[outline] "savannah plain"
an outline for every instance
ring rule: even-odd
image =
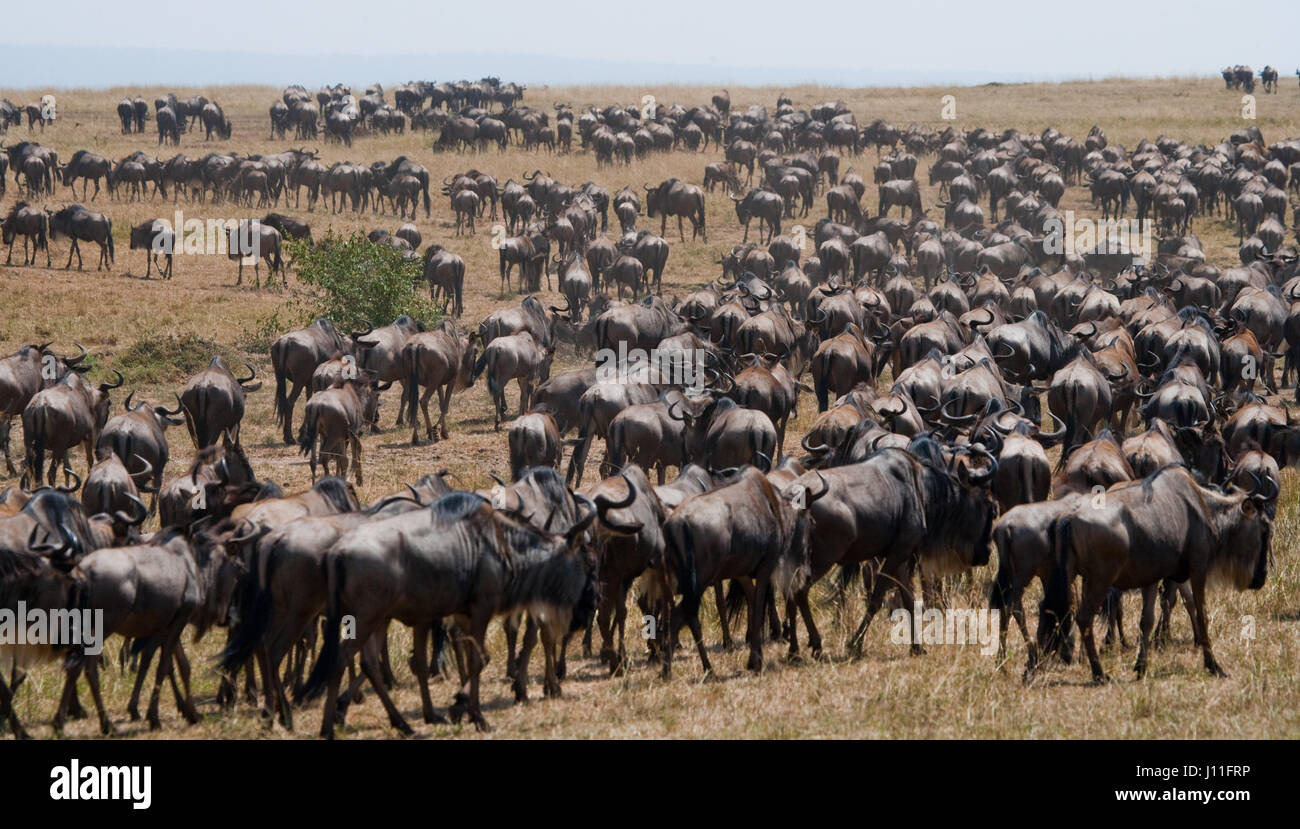
[[[1173,645],[1154,654],[1147,678],[1135,681],[1129,668],[1136,653],[1116,647],[1102,656],[1116,683],[1094,688],[1083,665],[1053,666],[1027,688],[1020,681],[1025,649],[1013,626],[1005,665],[973,646],[932,646],[920,658],[889,642],[890,621],[883,614],[871,625],[862,659],[847,659],[844,643],[863,606],[855,593],[842,623],[834,620],[827,584],[820,591],[819,623],[827,640],[825,661],[786,663],[783,644],[770,643],[762,675],[745,672],[743,647],[723,654],[712,617],[705,623],[716,675],[705,679],[691,650],[682,651],[671,683],[645,664],[638,630],[629,623],[630,671],[614,679],[573,640],[562,699],[540,699],[540,656],[532,660],[532,702],[516,706],[504,675],[504,639],[495,626],[488,634],[492,661],[484,673],[483,709],[494,730],[484,736],[468,726],[424,726],[414,681],[406,667],[411,635],[396,624],[390,635],[398,684],[394,699],[422,738],[663,738],[893,737],[898,738],[1252,738],[1300,736],[1300,518],[1300,476],[1288,468],[1279,502],[1268,583],[1259,593],[1210,593],[1210,631],[1228,680],[1207,676],[1182,607],[1173,616]],[[219,352],[237,367],[247,361],[266,384],[249,398],[241,437],[258,476],[297,492],[311,483],[306,459],[281,441],[275,421],[267,323],[278,312],[279,333],[310,321],[292,317],[285,304],[300,287],[290,270],[288,288],[235,285],[236,265],[222,256],[177,256],[172,280],[145,279],[145,254],[126,245],[130,226],[183,209],[187,218],[261,217],[267,209],[154,200],[113,202],[104,192],[87,206],[112,218],[117,258],[111,272],[94,271],[95,247],[83,245],[86,270],[65,270],[69,241],[52,242],[53,268],[0,267],[0,353],[48,340],[67,353],[79,342],[92,353],[98,378],[118,368],[127,384],[112,394],[115,414],[128,393],[170,406],[187,377]],[[801,110],[838,97],[852,108],[861,126],[878,117],[898,126],[1042,130],[1051,125],[1082,141],[1094,123],[1130,150],[1142,139],[1168,135],[1189,143],[1213,145],[1244,125],[1240,92],[1227,92],[1218,77],[945,88],[869,89],[801,87],[730,88],[733,112],[787,93]],[[414,220],[426,243],[442,243],[467,261],[464,321],[469,325],[523,297],[500,294],[490,221],[480,221],[477,235],[455,238],[453,217],[435,182],[472,166],[504,181],[538,169],[571,186],[592,180],[613,192],[674,177],[699,184],[706,163],[723,159],[716,145],[701,153],[678,151],[599,170],[592,155],[578,149],[567,155],[492,149],[479,154],[433,153],[429,132],[359,136],[351,148],[317,141],[322,162],[390,160],[402,154],[429,168],[434,183],[433,216]],[[50,91],[58,97],[59,120],[43,132],[11,127],[5,144],[30,138],[55,148],[63,162],[82,147],[117,161],[138,148],[166,159],[177,150],[158,147],[152,119],[143,135],[122,135],[114,108],[123,97],[203,94],[221,104],[234,126],[231,140],[207,142],[191,128],[178,149],[195,159],[209,152],[269,153],[304,144],[269,140],[268,106],[281,94],[277,87],[0,90],[21,106]],[[372,501],[429,472],[448,468],[462,488],[491,487],[490,472],[508,478],[505,431],[495,432],[485,382],[452,398],[448,441],[412,447],[409,427],[395,427],[398,390],[385,393],[379,434],[365,436],[363,501]],[[110,668],[102,674],[109,712],[121,737],[201,738],[314,738],[320,707],[298,712],[296,733],[265,727],[256,705],[220,710],[211,659],[225,640],[220,629],[185,647],[195,665],[195,692],[203,722],[187,728],[165,692],[160,733],[124,716],[133,677]],[[720,275],[718,260],[742,235],[725,191],[707,195],[708,242],[681,242],[672,226],[664,292],[682,295]],[[540,108],[638,103],[649,93],[661,104],[702,105],[717,89],[679,86],[549,88],[529,85],[522,102]],[[17,696],[19,714],[36,736],[47,736],[64,675],[56,664],[35,670]],[[1257,94],[1257,124],[1267,142],[1300,135],[1300,91],[1285,75],[1278,95]],[[401,225],[393,214],[294,210],[282,202],[274,210],[308,221],[318,239],[329,227],[342,234]],[[1237,263],[1236,230],[1221,218],[1201,216],[1193,225],[1211,262],[1223,269]],[[372,692],[351,710],[342,737],[383,738],[394,736]],[[951,607],[984,607],[996,561],[949,594]],[[173,427],[167,478],[183,473],[194,454],[184,427]],[[817,414],[815,400],[805,394],[785,441],[791,450]],[[1099,218],[1085,186],[1070,185],[1060,208]],[[870,180],[875,150],[842,160]],[[580,366],[585,359],[562,346],[552,373]],[[309,90],[341,80],[361,91],[371,78],[302,79]],[[66,737],[96,737],[94,718],[70,723]],[[51,210],[80,199],[61,184],[45,203]],[[1138,601],[1130,595],[1126,608],[1130,642],[1137,636]],[[941,96],[956,96],[956,121],[940,120]],[[453,682],[433,685],[435,705],[449,704]],[[924,202],[936,218],[937,187],[924,186]],[[0,209],[7,213],[19,194],[11,179]],[[812,215],[795,221],[811,227],[826,208],[820,195]],[[932,156],[921,159],[916,176],[924,185]],[[864,204],[874,215],[875,188],[869,184]],[[1039,595],[1036,584],[1025,602],[1032,615]],[[588,481],[595,475],[600,446],[591,453]],[[15,421],[13,446],[21,456],[21,426]],[[74,469],[84,473],[84,457],[73,454]],[[638,225],[659,230],[643,213]]]

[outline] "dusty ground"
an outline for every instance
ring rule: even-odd
[[[501,673],[502,636],[494,632],[484,697],[494,736],[529,737],[1272,737],[1300,735],[1300,695],[1294,682],[1300,602],[1297,563],[1296,475],[1288,470],[1279,507],[1273,568],[1261,593],[1211,596],[1211,631],[1228,680],[1212,680],[1202,673],[1185,614],[1175,617],[1175,647],[1157,654],[1146,680],[1131,682],[1131,652],[1108,654],[1108,666],[1119,681],[1107,688],[1087,687],[1085,667],[1057,668],[1030,689],[1019,683],[1023,646],[1015,634],[1006,667],[972,647],[935,646],[921,659],[888,642],[887,619],[873,625],[863,660],[842,660],[844,633],[822,609],[830,661],[788,665],[772,645],[763,675],[747,675],[740,651],[717,656],[715,681],[702,681],[697,661],[684,652],[670,684],[638,663],[626,678],[610,680],[595,661],[574,657],[562,699],[515,707]],[[54,268],[0,267],[0,351],[47,339],[70,351],[74,341],[85,344],[101,367],[122,369],[129,384],[114,396],[115,408],[130,390],[159,403],[171,402],[187,375],[216,349],[254,365],[268,385],[250,397],[242,435],[258,473],[294,491],[310,483],[306,460],[278,441],[264,323],[286,300],[286,291],[234,287],[236,264],[217,257],[178,256],[172,281],[144,280],[144,253],[126,250],[129,226],[179,209],[204,219],[263,215],[229,206],[111,201],[103,194],[89,205],[113,219],[118,259],[111,272],[63,270],[69,243],[53,243]],[[1225,92],[1219,80],[1199,79],[921,89],[732,88],[733,109],[757,102],[772,108],[782,90],[802,109],[838,97],[850,103],[861,124],[880,116],[901,127],[913,121],[940,128],[941,95],[956,95],[957,127],[1018,128],[1037,132],[1050,125],[1082,140],[1093,123],[1103,126],[1111,142],[1128,146],[1166,134],[1188,142],[1213,144],[1242,125],[1240,93]],[[396,389],[384,400],[383,433],[366,438],[364,499],[370,500],[428,472],[447,467],[464,486],[489,485],[488,473],[507,474],[505,436],[492,431],[490,401],[482,385],[454,398],[448,442],[411,447],[407,428],[394,428]],[[630,167],[597,171],[592,156],[485,152],[479,155],[434,155],[427,135],[360,137],[350,149],[318,142],[323,160],[368,162],[404,154],[429,167],[435,180],[473,166],[503,181],[538,168],[571,185],[593,180],[609,189],[653,183],[673,175],[696,183],[720,151],[653,156]],[[64,160],[83,147],[117,160],[138,148],[169,158],[152,133],[123,137],[113,108],[125,94],[153,99],[163,89],[58,90],[60,121],[31,137],[57,149]],[[264,732],[255,709],[242,704],[231,714],[217,710],[212,671],[199,669],[197,685],[203,724],[186,729],[168,699],[163,702],[165,730],[156,735],[124,719],[131,678],[107,671],[104,685],[120,734],[174,738],[286,736],[279,728]],[[432,219],[416,219],[426,244],[436,240],[464,257],[468,266],[465,319],[472,322],[518,298],[500,298],[489,228],[457,240],[447,201],[435,194]],[[192,132],[182,136],[181,151],[194,158],[211,151],[274,152],[298,143],[268,141],[267,108],[280,91],[260,86],[175,91],[179,97],[200,92],[221,103],[235,125],[231,141],[206,143]],[[724,192],[708,197],[709,243],[680,243],[673,229],[665,291],[685,292],[717,275],[716,259],[742,236]],[[702,104],[714,90],[702,88],[528,88],[528,104],[637,102],[650,93],[661,103]],[[46,735],[62,678],[56,666],[45,666],[30,677],[17,705],[24,720]],[[1287,85],[1279,95],[1258,95],[1258,124],[1268,142],[1300,134],[1300,97]],[[401,224],[393,215],[295,211],[277,209],[343,233]],[[1236,264],[1236,236],[1224,221],[1198,218],[1195,229],[1215,265]],[[393,735],[373,695],[350,713],[349,733],[369,738]],[[409,673],[400,665],[397,704],[416,723],[420,707]],[[184,468],[193,452],[183,428],[171,430],[171,475]],[[982,606],[989,567],[951,601],[958,606]],[[1084,188],[1071,186],[1060,208],[1094,216]],[[201,664],[219,648],[221,633],[187,649]],[[796,439],[811,421],[816,406],[806,399],[789,433]],[[299,713],[296,737],[315,733],[319,713],[314,709]],[[470,729],[416,726],[423,736],[474,735]],[[77,199],[63,186],[45,203],[52,209]],[[47,90],[0,91],[21,105]],[[871,151],[851,163],[868,178],[876,156]],[[393,633],[394,654],[409,652],[409,634]],[[94,736],[92,721],[71,725],[70,736]],[[567,350],[556,362],[557,372],[580,364]],[[9,144],[28,137],[25,126],[4,136]],[[451,688],[435,686],[435,702],[445,705]],[[1136,602],[1130,599],[1129,628],[1135,634]],[[18,195],[10,177],[5,212]],[[934,205],[938,190],[926,187],[925,205]],[[163,358],[146,354],[150,345],[165,346]],[[917,177],[925,182],[930,159],[923,159]],[[14,426],[14,445],[21,452],[21,428]],[[1255,639],[1242,635],[1252,615]]]

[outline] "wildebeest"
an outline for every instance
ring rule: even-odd
[[[647,193],[646,204],[648,218],[654,218],[657,214],[661,215],[661,237],[665,233],[667,220],[670,215],[677,216],[680,238],[685,241],[682,220],[683,216],[690,220],[693,226],[692,240],[698,235],[707,244],[707,236],[705,226],[705,204],[702,190],[697,186],[683,182],[671,177],[652,189],[648,184],[645,188]]]
[[[494,429],[499,430],[501,421],[506,412],[505,385],[512,379],[517,379],[520,389],[520,416],[529,408],[532,389],[549,378],[555,346],[540,346],[529,332],[521,331],[516,333],[496,338],[485,345],[482,355],[476,361],[471,379],[471,385],[486,369],[488,376],[488,386],[494,402]]]
[[[43,471],[46,451],[53,456],[47,482],[53,486],[58,470],[69,466],[68,451],[79,444],[84,445],[87,470],[93,465],[93,450],[100,430],[107,420],[109,403],[108,392],[124,383],[121,373],[114,370],[118,381],[91,386],[76,371],[70,371],[54,384],[35,393],[22,411],[26,462],[24,477],[33,486],[39,486]]]
[[[1205,668],[1214,675],[1227,676],[1212,655],[1204,599],[1210,577],[1221,578],[1233,588],[1259,590],[1266,581],[1272,524],[1264,508],[1264,495],[1258,485],[1249,491],[1233,490],[1222,492],[1200,486],[1185,467],[1165,467],[1143,479],[1113,486],[1087,508],[1077,509],[1059,519],[1052,528],[1052,572],[1046,588],[1043,609],[1062,627],[1057,635],[1067,635],[1070,627],[1070,588],[1076,574],[1082,578],[1082,589],[1077,608],[1077,622],[1095,682],[1109,680],[1100,663],[1092,631],[1093,618],[1110,589],[1142,589],[1143,605],[1140,647],[1134,670],[1140,678],[1145,673],[1157,589],[1164,580],[1191,581],[1196,641],[1202,650]]]
[[[762,671],[763,621],[770,589],[790,598],[804,588],[808,572],[809,507],[829,491],[825,484],[806,492],[800,484],[779,491],[758,468],[747,467],[730,483],[685,500],[665,521],[661,588],[666,605],[676,591],[682,594],[682,602],[665,613],[666,644],[662,649],[663,677],[670,677],[676,631],[684,625],[691,629],[704,672],[713,670],[704,644],[698,613],[703,591],[722,579],[753,579],[746,589],[748,604],[749,671]]]
[[[257,220],[245,220],[230,224],[227,229],[227,255],[229,259],[238,261],[239,265],[236,286],[242,285],[242,270],[246,263],[254,264],[255,271],[255,287],[260,287],[260,262],[265,261],[271,270],[268,282],[272,281],[275,273],[280,272],[284,285],[287,285],[287,272],[282,255],[282,236],[278,230]]]
[[[433,244],[424,253],[424,276],[429,286],[430,298],[436,302],[439,292],[444,296],[444,312],[448,311],[458,318],[463,312],[463,292],[465,272],[465,263],[461,257],[447,250],[440,245]]]
[[[131,250],[142,249],[146,251],[146,279],[150,278],[151,269],[157,264],[157,257],[161,254],[166,262],[166,267],[158,266],[161,278],[170,279],[172,275],[174,253],[176,245],[176,235],[169,223],[161,219],[151,219],[143,222],[131,228],[129,246]]]
[[[445,321],[432,331],[416,333],[408,339],[402,350],[401,361],[406,373],[406,399],[402,402],[407,408],[408,421],[412,428],[412,444],[418,443],[419,423],[416,407],[418,403],[424,415],[427,438],[437,440],[437,434],[428,414],[428,400],[434,393],[438,393],[440,416],[438,424],[443,440],[448,437],[446,417],[453,391],[470,387],[474,379],[478,332],[464,333],[454,322]],[[427,387],[424,394],[420,394],[420,385]]]
[[[377,648],[370,645],[372,634],[393,618],[416,628],[416,670],[422,686],[428,671],[424,648],[429,627],[449,616],[454,622],[464,681],[448,714],[454,722],[466,716],[482,731],[488,727],[479,702],[480,675],[485,663],[487,624],[498,614],[545,603],[566,629],[584,627],[595,605],[594,566],[579,544],[598,511],[584,498],[584,515],[562,535],[546,533],[492,508],[488,501],[471,493],[450,493],[429,507],[353,529],[330,548],[323,565],[329,579],[325,644],[300,698],[325,691],[321,737],[333,738],[342,670],[351,656],[361,650],[362,667],[384,706],[392,726],[407,734],[411,730],[389,698],[378,671]],[[355,619],[355,637],[339,641],[339,626],[345,613]],[[426,694],[424,709],[426,720],[434,716]]]
[[[368,371],[360,371],[353,377],[315,394],[307,402],[299,435],[299,447],[303,454],[310,457],[311,479],[315,482],[318,456],[325,474],[329,475],[329,459],[334,459],[335,473],[341,480],[346,478],[349,464],[347,454],[350,448],[356,483],[359,487],[364,483],[361,465],[361,436],[366,428],[372,426],[378,419],[379,393],[389,387],[391,383],[377,383]]]
[[[261,382],[253,383],[257,372],[250,366],[247,378],[237,378],[223,357],[217,356],[212,359],[208,366],[188,380],[180,397],[187,427],[195,448],[200,450],[215,444],[224,433],[228,433],[235,444],[239,443],[240,426],[244,412],[244,394],[261,388]]]
[[[94,182],[96,189],[94,194],[90,198],[98,197],[100,190],[100,179],[107,180],[112,166],[110,161],[102,156],[83,149],[75,152],[62,171],[62,177],[65,185],[69,186],[75,198],[75,183],[78,178],[83,179],[83,188],[82,199],[87,198],[86,192],[90,183]]]
[[[97,266],[97,271],[105,267],[112,267],[114,255],[114,245],[111,220],[103,214],[92,212],[78,204],[73,204],[49,215],[50,238],[57,239],[61,236],[68,236],[72,242],[68,260],[64,268],[69,268],[74,254],[77,256],[79,271],[83,264],[78,242],[83,241],[94,242],[100,246],[100,254]]]
[[[24,265],[36,265],[36,253],[43,248],[47,255],[47,267],[50,267],[49,243],[49,221],[46,213],[30,206],[25,201],[19,201],[13,205],[3,222],[2,228],[4,244],[8,245],[8,254],[6,264],[11,264],[13,244],[19,234],[24,237]],[[28,253],[29,242],[31,242],[31,252],[29,260]]]
[[[292,412],[299,394],[306,388],[308,399],[313,394],[310,384],[312,374],[317,366],[337,355],[350,354],[352,347],[351,339],[338,334],[331,320],[319,318],[310,325],[282,335],[271,346],[270,355],[276,381],[275,409],[278,423],[283,427],[284,444],[295,444],[292,429]]]

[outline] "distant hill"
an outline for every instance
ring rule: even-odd
[[[301,83],[309,87],[342,81],[357,86],[377,82],[387,85],[413,79],[434,80],[476,79],[488,75],[532,85],[637,84],[658,83],[760,85],[896,86],[975,85],[996,82],[1087,80],[1074,75],[1043,73],[1011,74],[959,69],[859,70],[812,66],[801,68],[732,66],[706,63],[696,64],[610,61],[537,55],[460,53],[390,55],[386,56],[322,54],[306,56],[245,52],[55,46],[8,46],[0,86],[19,89],[94,88],[140,85],[192,86]]]

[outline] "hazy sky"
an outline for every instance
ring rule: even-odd
[[[1029,0],[896,0],[887,4],[775,2],[768,0],[720,3],[703,0],[592,1],[496,0],[417,3],[388,0],[321,0],[302,4],[263,0],[224,0],[214,3],[105,3],[86,0],[57,0],[54,19],[47,3],[7,3],[0,42],[15,45],[170,48],[286,54],[425,55],[447,52],[507,53],[643,63],[803,69],[832,67],[842,73],[889,70],[891,74],[953,70],[1051,78],[1123,75],[1208,75],[1227,63],[1274,64],[1290,77],[1299,61],[1300,1],[1262,0],[1245,6],[1219,0],[1185,0],[1175,3],[1096,0],[1068,4]],[[84,75],[91,83],[97,67],[86,65]]]

